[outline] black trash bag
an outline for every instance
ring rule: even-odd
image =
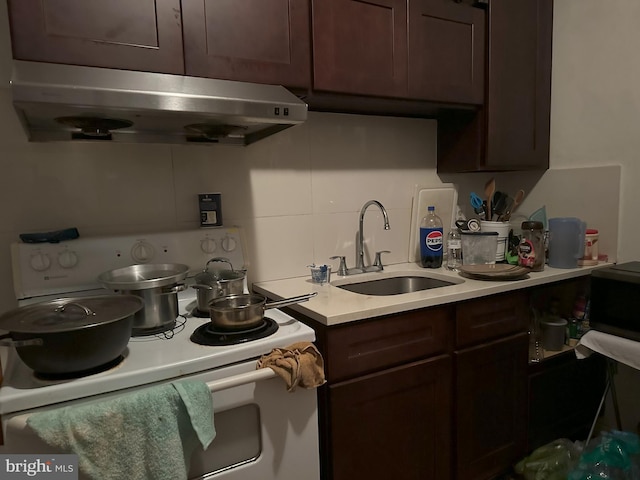
[[[609,432],[602,432],[585,450],[580,459],[579,463],[570,473],[567,480],[640,480],[640,439],[636,433],[613,430]]]

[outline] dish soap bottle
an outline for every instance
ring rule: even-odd
[[[443,229],[441,219],[436,215],[434,206],[428,206],[428,213],[422,220],[420,226],[420,255],[422,268],[438,268],[442,266],[443,254]]]

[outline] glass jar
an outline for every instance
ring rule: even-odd
[[[544,231],[544,227],[542,222],[534,221],[526,221],[521,224],[522,234],[522,238],[518,247],[518,265],[529,268],[533,271],[540,271],[544,270],[545,258]]]

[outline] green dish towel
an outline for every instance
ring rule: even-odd
[[[80,470],[90,478],[102,480],[175,480],[186,479],[191,456],[199,443],[206,450],[216,435],[213,419],[213,403],[211,393],[204,382],[184,381],[148,388],[112,399],[80,406],[71,406],[33,414],[28,418],[27,423],[47,444],[78,455]]]

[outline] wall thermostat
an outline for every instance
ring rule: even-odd
[[[210,193],[208,194],[199,194],[200,223],[201,227],[209,227],[222,226],[221,193]]]

